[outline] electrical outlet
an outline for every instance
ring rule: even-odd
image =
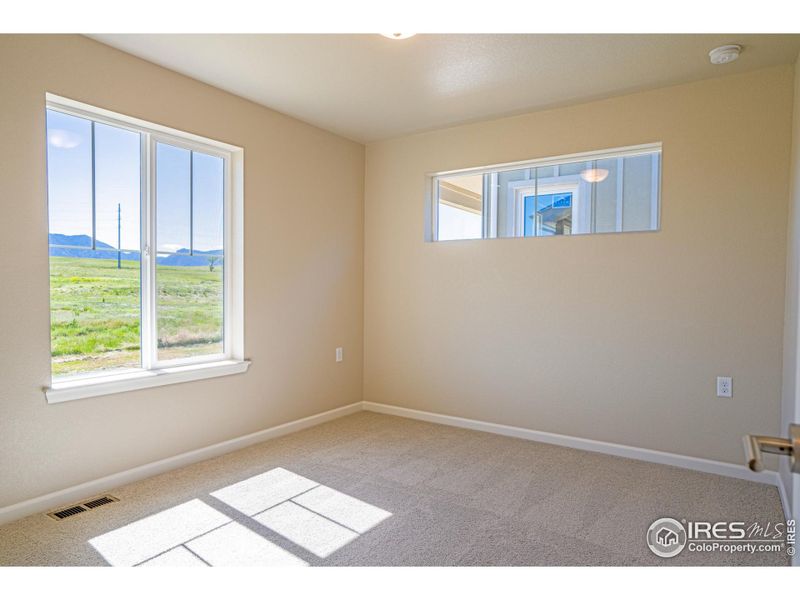
[[[336,356],[336,362],[342,362],[343,360],[343,349],[342,347],[338,347],[335,354]]]
[[[725,397],[729,398],[732,397],[732,377],[719,376],[717,379],[717,397]]]

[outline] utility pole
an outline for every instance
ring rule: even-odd
[[[118,242],[117,246],[118,250],[117,254],[118,256],[118,269],[121,269],[121,203],[118,203]]]

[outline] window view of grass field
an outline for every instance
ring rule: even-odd
[[[158,367],[162,362],[224,353],[224,258],[225,158],[157,140],[153,146],[156,158],[152,166],[141,158],[148,134],[48,108],[47,113],[47,146],[52,376],[56,378],[144,367]],[[143,239],[152,240],[155,247],[155,282],[141,279]],[[141,218],[143,178],[152,177],[155,184],[152,200],[156,218],[150,224]],[[155,297],[154,311],[142,313],[142,297]],[[142,332],[155,343],[142,347]]]
[[[209,267],[156,265],[157,293],[157,330],[158,360],[167,360],[198,355],[221,354],[223,350],[223,272],[221,263],[209,262]]]
[[[82,372],[121,368],[137,368],[140,364],[140,274],[139,261],[123,260],[118,270],[116,260],[108,260],[52,256],[50,260],[51,346],[53,376],[69,375]]]
[[[140,265],[138,260],[122,260],[117,268],[116,252],[106,259],[54,256],[50,257],[52,365],[54,377],[117,369],[140,367]],[[222,352],[223,318],[223,267],[221,261],[205,266],[157,265],[158,341],[158,359],[162,360]]]

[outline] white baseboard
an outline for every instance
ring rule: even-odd
[[[583,450],[689,469],[697,471],[774,485],[778,488],[785,514],[789,515],[788,499],[779,474],[773,471],[753,472],[744,466],[705,459],[517,427],[366,401],[351,404],[192,451],[134,468],[8,506],[0,508],[0,525],[38,512],[42,512],[87,498],[136,481],[204,460],[225,454],[242,448],[364,410],[497,434]]]
[[[42,512],[87,498],[136,481],[204,460],[216,457],[258,443],[294,432],[363,410],[361,401],[256,432],[127,470],[15,504],[0,508],[0,525],[38,512]]]
[[[397,406],[365,401],[363,405],[365,410],[447,425],[497,434],[583,450],[677,467],[756,482],[779,486],[780,479],[777,472],[771,471],[753,472],[745,466],[653,450],[528,429],[407,408]],[[781,492],[784,509],[786,508],[785,493]]]

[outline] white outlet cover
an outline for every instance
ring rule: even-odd
[[[724,397],[728,398],[732,397],[732,377],[720,376],[717,379],[717,397]]]

